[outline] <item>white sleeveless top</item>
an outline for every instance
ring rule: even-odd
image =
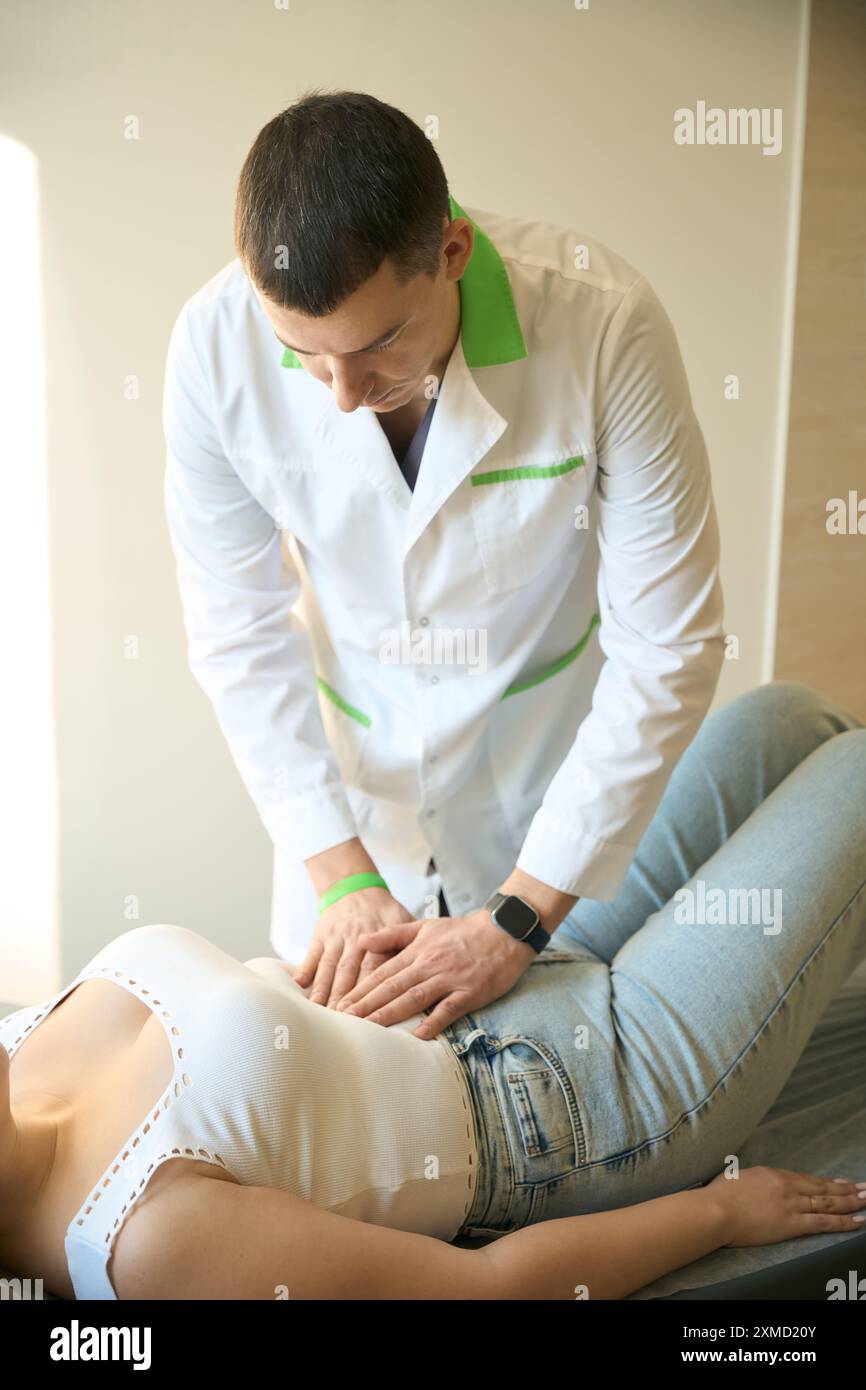
[[[11,1056],[55,1006],[81,982],[106,978],[141,999],[160,1020],[174,1056],[173,1079],[98,1179],[68,1226],[64,1247],[76,1298],[116,1299],[107,1269],[117,1232],[157,1167],[170,1158],[189,1158],[219,1165],[242,1183],[290,1191],[318,1207],[364,1221],[449,1240],[458,1234],[471,1208],[477,1173],[477,1149],[470,1098],[460,1065],[444,1036],[424,1041],[411,1034],[423,1015],[387,1027],[312,1003],[277,958],[240,962],[199,934],[171,924],[135,928],[108,943],[65,989],[43,1004],[19,1010],[0,1022],[0,1039]]]

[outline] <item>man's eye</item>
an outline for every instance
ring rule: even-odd
[[[394,340],[390,340],[390,341],[377,347],[371,350],[374,352],[381,352],[388,349],[392,344]]]

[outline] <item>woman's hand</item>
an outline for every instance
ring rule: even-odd
[[[862,1230],[866,1207],[866,1179],[856,1183],[760,1165],[743,1169],[736,1178],[718,1174],[706,1187],[725,1207],[729,1237],[720,1248],[753,1246],[777,1243],[794,1237],[835,1231],[846,1232]]]

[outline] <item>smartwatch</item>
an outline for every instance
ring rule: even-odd
[[[485,909],[490,911],[496,924],[508,933],[513,939],[525,941],[538,953],[546,947],[551,937],[541,925],[538,913],[523,899],[515,895],[506,895],[498,891],[493,893],[483,905]]]

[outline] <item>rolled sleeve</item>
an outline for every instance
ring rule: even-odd
[[[299,578],[275,521],[251,494],[224,452],[212,409],[209,383],[197,350],[187,305],[175,323],[168,350],[164,390],[163,424],[167,448],[164,488],[165,515],[175,558],[191,672],[210,700],[239,773],[275,846],[296,858],[304,859],[358,834],[356,824],[321,720],[312,647],[306,628],[292,609],[299,592]]]
[[[720,543],[705,442],[693,409],[686,374],[672,323],[643,275],[631,285],[609,323],[596,361],[596,414],[599,640],[605,659],[594,691],[591,709],[581,723],[571,749],[551,781],[525,838],[516,867],[565,893],[601,899],[614,898],[677,762],[705,718],[716,688],[724,656],[723,601],[719,573]]]

